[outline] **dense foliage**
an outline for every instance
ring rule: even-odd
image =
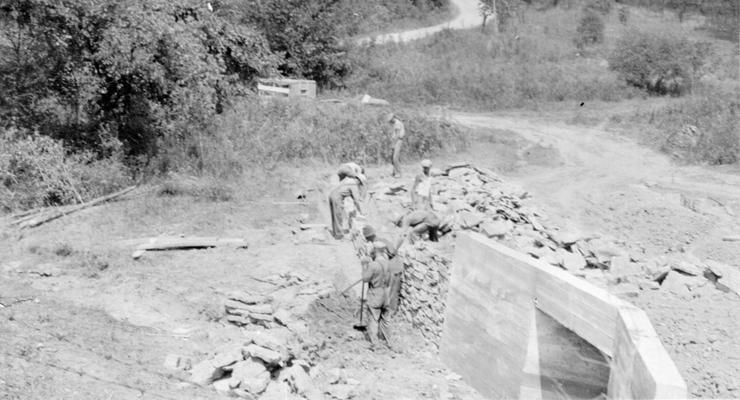
[[[110,138],[120,139],[128,155],[155,154],[157,138],[188,135],[199,130],[234,97],[244,92],[244,83],[260,74],[268,74],[280,64],[280,58],[272,53],[266,40],[257,29],[222,18],[207,9],[207,3],[198,1],[134,0],[123,2],[108,0],[79,1],[69,0],[3,0],[0,7],[0,53],[7,55],[0,62],[0,119],[19,128],[62,139],[73,149],[104,150],[103,142]]]
[[[718,37],[723,39],[737,42],[740,38],[740,1],[734,0],[617,0],[620,3],[649,8],[656,10],[673,10],[681,21],[687,16],[697,14],[706,17],[707,29]]]
[[[604,36],[604,22],[598,14],[590,9],[585,8],[578,24],[575,42],[576,46],[580,48],[590,45],[603,42]]]
[[[651,32],[632,31],[625,34],[618,42],[609,59],[610,68],[617,72],[628,83],[637,87],[645,89],[652,93],[678,95],[691,89],[698,77],[701,69],[710,50],[710,44],[703,42],[693,42],[684,37],[673,34],[662,34]]]

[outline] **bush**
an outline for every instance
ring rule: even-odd
[[[112,192],[129,184],[125,166],[115,157],[104,159],[97,159],[89,152],[68,154],[60,141],[44,136],[36,135],[18,138],[18,132],[10,131],[0,131],[0,209],[7,211],[30,208],[78,203]]]
[[[604,15],[608,15],[611,11],[613,3],[613,0],[589,0],[585,6],[585,9],[592,11],[596,13]]]
[[[533,21],[532,31],[526,33],[509,31],[496,35],[487,35],[479,30],[442,32],[432,37],[403,45],[387,45],[358,49],[354,54],[354,71],[348,85],[358,91],[395,102],[411,104],[431,104],[482,110],[522,107],[535,107],[542,102],[605,100],[612,101],[631,96],[635,91],[619,80],[616,74],[584,57],[576,57],[572,42],[573,31],[564,24],[554,23],[544,32],[543,26]],[[557,17],[572,24],[572,15],[554,8],[544,16],[561,13]]]
[[[629,118],[629,122],[648,126],[649,130],[639,129],[650,137],[645,138],[663,151],[684,162],[699,162],[713,164],[730,164],[740,162],[740,133],[737,128],[737,121],[740,114],[740,98],[736,92],[719,90],[721,88],[707,88],[698,93],[676,102],[651,111],[638,111]]]
[[[577,47],[580,48],[590,45],[603,42],[604,34],[604,22],[597,14],[589,9],[585,9],[578,25],[577,34],[575,41]]]
[[[691,42],[686,38],[671,34],[634,31],[626,34],[618,42],[615,49],[609,57],[610,68],[615,71],[629,84],[654,94],[665,95],[680,95],[690,90],[693,85],[705,60],[711,49],[707,43],[699,43]]]
[[[276,99],[262,102],[243,102],[223,115],[213,130],[213,134],[203,141],[203,171],[211,176],[226,177],[237,175],[255,166],[259,166],[265,169],[273,169],[278,163],[312,159],[327,163],[335,163],[353,160],[364,164],[390,161],[391,144],[389,125],[384,119],[387,110],[359,105],[296,101]],[[464,149],[467,144],[467,134],[442,118],[434,117],[412,110],[396,110],[408,129],[404,157],[419,158],[443,151],[454,151]],[[188,153],[186,144],[166,144],[167,152],[162,154],[159,164],[166,164],[170,170],[192,171],[197,160]]]

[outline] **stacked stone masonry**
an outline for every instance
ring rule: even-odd
[[[427,340],[439,346],[444,320],[447,294],[452,263],[450,259],[436,253],[426,243],[420,242],[412,249],[404,251],[400,255],[403,259],[405,268],[403,275],[399,313],[409,322],[422,333]]]

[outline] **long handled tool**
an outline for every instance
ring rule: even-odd
[[[362,278],[359,279],[353,283],[340,293],[340,296],[342,296],[348,292],[351,289],[359,283],[362,282]]]
[[[363,282],[362,287],[361,293],[360,314],[360,318],[359,323],[353,326],[353,329],[360,331],[364,331],[366,330],[366,326],[363,322],[363,313],[365,298],[365,286]]]

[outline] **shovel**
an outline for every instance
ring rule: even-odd
[[[361,293],[360,314],[360,319],[358,324],[353,325],[353,329],[364,332],[367,328],[365,324],[363,322],[363,316],[364,302],[365,286],[363,282],[362,287]]]

